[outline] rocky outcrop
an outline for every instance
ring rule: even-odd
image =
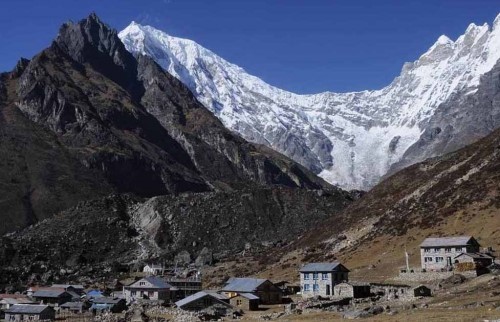
[[[145,260],[155,259],[179,265],[194,262],[200,266],[245,250],[253,252],[262,251],[274,246],[286,244],[296,239],[308,228],[313,227],[320,221],[338,212],[347,205],[349,197],[346,193],[331,193],[284,188],[276,189],[265,188],[246,191],[193,193],[176,196],[162,196],[144,200],[125,195],[114,195],[98,200],[83,202],[53,218],[45,220],[23,231],[8,236],[0,242],[0,280],[0,284],[17,279],[24,281],[34,276],[47,282],[59,279],[75,279],[79,276],[103,276],[117,273]]]
[[[247,142],[226,129],[219,120],[203,107],[182,83],[161,69],[154,61],[146,57],[136,58],[125,49],[116,32],[93,15],[77,23],[67,23],[62,26],[56,39],[49,47],[30,60],[21,59],[12,72],[2,75],[0,83],[0,103],[2,107],[5,134],[0,140],[11,163],[19,159],[17,150],[25,145],[16,145],[10,138],[26,138],[27,145],[35,148],[23,150],[23,160],[40,158],[43,171],[38,172],[30,165],[21,168],[12,178],[7,175],[7,180],[22,181],[24,187],[14,194],[8,191],[10,206],[0,216],[10,224],[0,228],[0,233],[16,230],[51,216],[56,212],[75,205],[77,201],[87,200],[113,192],[134,194],[144,197],[187,192],[218,191],[230,191],[255,187],[285,186],[295,188],[337,190],[304,168],[276,152]],[[13,166],[7,162],[0,165],[6,174]],[[67,191],[59,187],[63,183],[68,187]],[[42,151],[58,151],[41,155]],[[43,149],[44,144],[52,147]],[[18,179],[25,176],[32,179]]]

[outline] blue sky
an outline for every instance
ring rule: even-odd
[[[471,21],[477,24],[491,23],[500,11],[500,3],[496,0],[377,0],[208,0],[2,0],[0,4],[0,71],[10,70],[20,56],[29,58],[50,44],[62,22],[69,20],[79,20],[94,11],[106,22],[120,31],[133,20],[140,23],[152,25],[172,35],[192,39],[271,84],[297,93],[314,93],[324,91],[348,91],[380,88],[388,84],[399,73],[403,63],[417,59],[443,33],[454,39],[461,35]]]

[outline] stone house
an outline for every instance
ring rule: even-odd
[[[370,282],[371,292],[374,294],[380,296],[386,300],[392,301],[395,300],[402,300],[413,299],[414,296],[412,291],[412,287],[408,285],[400,284],[371,283]]]
[[[18,321],[51,320],[51,321],[55,320],[55,310],[51,307],[47,305],[37,305],[21,304],[19,305],[15,305],[11,307],[5,311],[5,321]]]
[[[135,282],[128,286],[124,286],[124,292],[125,298],[128,303],[132,302],[138,299],[161,300],[165,300],[166,301],[175,299],[175,288],[161,278],[154,276],[150,276],[141,279]]]
[[[214,292],[206,291],[200,291],[174,303],[179,308],[184,310],[188,310],[197,311],[205,309],[212,306],[218,305],[223,306],[228,308],[232,308],[227,297],[225,295]]]
[[[233,307],[244,310],[245,311],[254,311],[259,309],[259,302],[261,300],[257,296],[250,293],[242,293],[230,298],[229,302]]]
[[[162,265],[154,264],[147,264],[149,265],[145,265],[143,269],[143,272],[149,275],[164,275],[165,269],[166,268]]]
[[[413,289],[413,296],[416,297],[430,297],[432,292],[430,288],[424,285],[420,285],[414,288]]]
[[[338,262],[333,262],[331,263],[310,263],[305,265],[299,270],[300,274],[300,281],[302,296],[304,298],[316,296],[333,296],[333,287],[340,283],[348,281],[348,275],[349,271],[345,266]]]
[[[89,310],[94,313],[94,314],[98,312],[103,312],[120,313],[127,309],[127,307],[125,299],[121,298],[100,297],[92,299],[92,305]]]
[[[334,289],[334,296],[338,298],[363,298],[370,297],[370,285],[363,283],[344,282],[338,284],[334,286],[333,291]]]
[[[53,288],[55,289],[45,289],[39,290],[33,293],[31,297],[36,301],[42,303],[40,304],[60,305],[73,300],[73,296],[69,293],[61,289]]]
[[[469,265],[471,269],[470,270],[485,268],[494,263],[494,256],[484,253],[462,253],[454,258],[454,265],[460,267],[460,265],[458,264],[469,263],[473,265]],[[463,264],[462,267],[466,267]]]
[[[457,237],[435,237],[427,238],[420,244],[421,264],[421,269],[428,271],[435,271],[452,270],[455,258],[462,253],[478,253],[480,248],[479,243],[471,236],[459,236]]]
[[[179,300],[185,298],[198,292],[202,290],[202,279],[198,276],[194,276],[192,277],[183,278],[177,277],[171,277],[165,278],[166,282],[172,286],[176,288],[176,293],[175,291],[176,299]]]
[[[248,278],[229,278],[226,284],[221,291],[229,298],[244,294],[252,294],[256,296],[260,299],[261,304],[282,304],[282,293],[281,289],[273,284],[273,283],[266,279]]]
[[[76,314],[80,314],[84,312],[85,306],[83,302],[67,302],[59,306],[61,312],[67,312]]]

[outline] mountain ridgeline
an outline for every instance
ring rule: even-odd
[[[110,193],[131,193],[141,197],[152,197],[157,195],[277,187],[300,189],[325,190],[343,200],[350,200],[349,194],[331,186],[305,168],[266,147],[249,143],[225,128],[222,123],[199,103],[186,86],[166,72],[149,57],[135,57],[125,49],[116,32],[93,15],[77,23],[66,23],[60,29],[57,37],[50,46],[30,60],[21,59],[12,72],[0,76],[0,100],[2,132],[0,143],[6,157],[1,160],[0,169],[3,210],[0,218],[7,224],[0,227],[0,234],[20,229],[74,206],[80,201],[94,199]]]
[[[329,182],[345,189],[371,189],[386,173],[423,160],[427,157],[441,155],[471,143],[500,125],[496,118],[487,121],[485,128],[483,120],[466,117],[453,119],[454,124],[447,127],[442,124],[443,117],[441,104],[446,104],[453,114],[468,114],[468,104],[456,104],[464,100],[476,90],[481,77],[493,68],[500,58],[500,14],[491,26],[470,24],[463,34],[454,41],[443,35],[423,54],[415,61],[404,64],[400,74],[387,86],[379,90],[344,93],[327,92],[309,95],[300,95],[276,88],[270,85],[191,40],[174,37],[152,27],[132,23],[118,34],[129,51],[150,56],[166,70],[186,84],[200,101],[229,128],[248,140],[271,147],[298,162]],[[443,145],[428,144],[429,138],[438,132],[451,143],[441,150]],[[484,110],[488,114],[496,114],[496,110]]]

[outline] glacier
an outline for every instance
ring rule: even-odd
[[[438,106],[457,92],[474,93],[482,75],[492,69],[500,58],[500,14],[490,27],[487,23],[480,25],[470,24],[464,33],[454,41],[443,35],[422,55],[414,62],[405,63],[400,74],[387,86],[379,90],[341,93],[327,92],[309,95],[300,95],[277,88],[248,73],[242,68],[225,60],[216,54],[193,41],[171,36],[160,30],[133,22],[118,34],[129,52],[150,56],[161,66],[187,86],[201,103],[222,121],[225,126],[250,141],[271,147],[312,170],[327,181],[344,189],[359,189],[366,190],[374,186],[420,137],[427,123]]]

